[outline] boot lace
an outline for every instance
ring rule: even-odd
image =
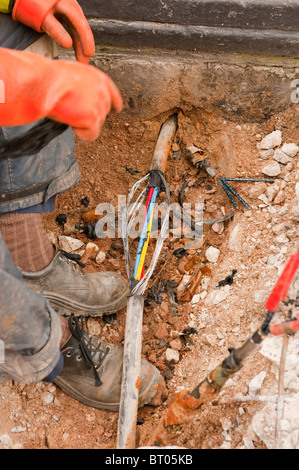
[[[84,357],[89,368],[92,368],[94,372],[96,382],[96,386],[103,385],[99,374],[99,370],[110,350],[111,349],[107,346],[105,352],[101,348],[101,342],[99,341],[97,347],[92,343],[93,339],[92,335],[87,335],[84,329],[84,321],[82,315],[80,318],[80,324],[78,318],[72,315],[69,319],[68,324],[71,332],[73,336],[77,339],[78,343],[68,352],[68,356],[70,357],[79,349]],[[95,361],[95,357],[98,353],[98,357],[99,356],[97,361]]]
[[[85,264],[80,261],[81,257],[81,255],[75,253],[71,253],[64,251],[66,250],[59,249],[59,252],[68,259],[72,261],[75,261],[80,267],[85,268],[86,266],[86,264]]]

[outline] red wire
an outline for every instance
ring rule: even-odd
[[[152,198],[154,190],[154,188],[149,188],[149,191],[146,203],[146,208],[144,216],[143,224],[143,226],[146,220],[147,213],[151,198]],[[142,271],[140,277],[140,281],[143,277],[144,273],[144,267],[143,265]]]

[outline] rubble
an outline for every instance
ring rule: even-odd
[[[211,246],[206,250],[205,255],[206,257],[209,262],[215,263],[217,262],[220,255],[220,250],[212,246]]]
[[[281,145],[282,141],[282,133],[280,130],[276,130],[271,133],[263,138],[258,147],[262,150],[267,150],[272,149]],[[268,175],[271,176],[275,176],[273,175]]]
[[[101,264],[105,261],[106,257],[106,253],[102,251],[99,251],[97,255],[96,256],[95,260],[97,264]]]
[[[276,149],[274,154],[273,159],[279,163],[285,165],[290,162],[292,162],[292,158],[291,158],[285,153],[280,149]],[[275,176],[277,175],[273,175],[271,176]]]
[[[262,168],[262,173],[266,175],[267,176],[273,177],[277,176],[281,173],[281,169],[279,163],[277,162],[272,162],[274,163],[270,163]]]
[[[84,243],[78,239],[73,238],[68,236],[63,235],[58,237],[59,245],[59,247],[63,250],[67,252],[74,252],[84,246]]]
[[[287,143],[283,144],[283,145],[281,149],[282,151],[283,152],[290,157],[294,158],[298,153],[299,152],[299,148],[296,144],[292,143]]]
[[[265,136],[276,124],[275,118],[262,129],[263,123],[248,123],[239,126],[238,137],[234,134],[235,124],[202,116],[206,125],[206,133],[198,132],[198,139],[190,138],[190,143],[210,150],[211,160],[218,170],[233,177],[260,176],[265,166],[275,167],[274,183],[231,183],[250,204],[249,208],[240,206],[231,219],[205,226],[203,248],[188,249],[181,239],[167,240],[163,248],[160,261],[148,290],[143,323],[142,356],[161,370],[171,397],[160,408],[144,407],[138,414],[140,440],[146,443],[155,428],[159,416],[169,404],[175,391],[185,389],[190,390],[227,355],[228,348],[238,348],[258,326],[265,313],[265,303],[288,257],[298,245],[299,201],[298,147],[294,144],[286,144],[279,140],[280,132],[263,142],[269,149],[256,148],[256,133]],[[240,371],[227,381],[221,392],[217,407],[215,402],[202,408],[174,438],[177,444],[192,449],[210,448],[251,449],[275,448],[276,402],[282,339],[269,336],[258,351],[248,359]],[[91,411],[56,388],[35,384],[25,386],[9,383],[0,386],[0,397],[4,405],[0,418],[0,448],[115,448],[118,414],[99,410]],[[128,185],[136,179],[126,168],[136,167],[140,173],[147,171],[153,139],[146,143],[133,139],[135,126],[130,123],[132,132],[129,146],[126,134],[122,135],[106,126],[101,140],[94,149],[94,175],[90,177],[90,156],[83,145],[80,159],[89,164],[83,167],[83,182],[79,189],[82,195],[89,194],[91,202],[114,201],[117,193],[127,194]],[[180,152],[180,158],[170,159],[169,174],[172,201],[176,201],[185,176],[193,180],[184,195],[184,202],[204,202],[204,219],[215,219],[230,213],[233,207],[223,191],[211,178],[186,163],[183,143],[187,127],[181,126],[179,144],[173,147],[173,152]],[[298,340],[296,335],[290,339],[284,380],[285,402],[279,448],[298,449],[298,395],[299,391]],[[96,258],[90,257],[84,272],[114,270],[126,275],[121,239],[92,239],[99,250]],[[126,312],[124,308],[110,324],[107,317],[85,319],[88,331],[113,344],[123,344]],[[54,215],[45,215],[48,233],[52,232],[56,240],[63,234],[63,225],[56,223],[55,216],[63,212],[71,222],[78,223],[72,212],[80,197],[66,194],[59,196],[59,204]],[[295,142],[297,130],[294,117],[287,115],[282,128],[286,142]],[[197,276],[196,288],[184,302],[179,300],[194,277],[196,268],[210,267],[210,275]],[[82,254],[88,249],[95,228],[89,224],[89,231],[73,233],[74,240],[77,234]],[[223,154],[219,135],[225,127],[236,153]],[[175,281],[174,293],[178,298],[174,317],[167,290],[167,281]],[[238,273],[232,284],[218,286],[235,268]],[[153,123],[146,121],[146,136],[161,126],[158,120]],[[125,148],[111,156],[111,146],[119,144],[120,137]],[[189,327],[198,330],[198,335],[182,334]],[[119,160],[119,166],[111,175],[111,161]],[[209,260],[205,253],[210,247],[213,253]],[[132,239],[129,243],[134,250],[136,241]],[[96,173],[104,177],[97,183]],[[183,115],[183,124],[190,121]]]
[[[169,348],[167,348],[166,351],[166,360],[170,363],[178,363],[179,361],[179,351]]]

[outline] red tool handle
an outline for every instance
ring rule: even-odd
[[[299,249],[298,252],[291,256],[280,277],[271,294],[269,297],[265,306],[268,311],[272,312],[276,311],[280,301],[285,299],[286,297],[293,279],[296,273],[299,268]]]
[[[296,318],[298,319],[292,321],[286,322],[283,323],[270,326],[270,333],[275,336],[285,334],[291,334],[296,333],[299,329],[299,313]]]

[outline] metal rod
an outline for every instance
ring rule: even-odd
[[[226,178],[222,178],[226,181],[231,182],[235,181],[236,182],[264,182],[273,183],[276,181],[272,179],[258,178],[230,178],[224,177]]]
[[[231,185],[228,184],[225,179],[222,179],[222,184],[226,187],[228,191],[232,193],[244,206],[248,208],[249,206],[249,205],[231,186]]]

